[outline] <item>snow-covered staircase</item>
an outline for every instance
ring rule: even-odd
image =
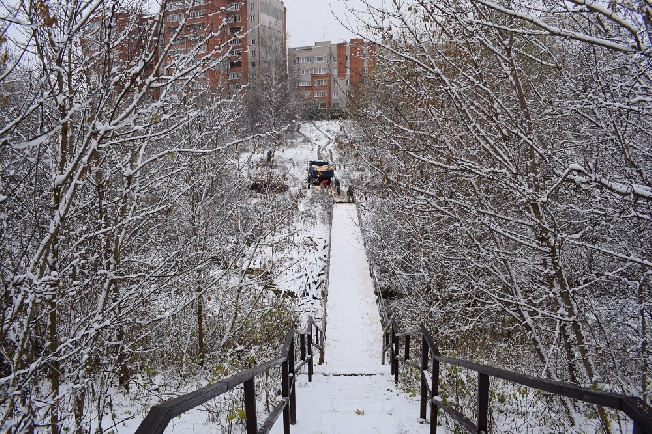
[[[325,365],[315,365],[313,380],[310,384],[306,375],[299,376],[297,388],[297,424],[291,426],[291,433],[348,433],[429,433],[429,426],[419,422],[419,396],[412,397],[396,388],[390,373],[390,365],[381,365],[382,329],[366,256],[354,204],[339,204],[334,206],[332,228],[330,273],[327,303],[327,318],[325,348]],[[278,422],[271,432],[277,434],[283,433],[283,424]]]

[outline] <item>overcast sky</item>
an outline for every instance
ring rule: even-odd
[[[329,41],[336,43],[356,37],[355,35],[344,28],[338,21],[336,16],[346,23],[347,19],[346,7],[360,8],[360,0],[283,0],[287,10],[288,47],[308,46],[320,41]],[[373,0],[369,3],[380,5],[383,0]],[[355,27],[356,23],[352,20],[350,24]]]

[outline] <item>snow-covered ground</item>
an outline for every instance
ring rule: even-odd
[[[312,384],[308,382],[306,375],[299,376],[297,391],[297,424],[291,427],[291,432],[299,434],[312,433],[385,433],[389,434],[406,433],[429,433],[429,426],[419,419],[419,399],[397,389],[390,374],[389,365],[381,365],[381,324],[375,301],[375,297],[354,204],[339,204],[334,207],[331,246],[330,282],[327,305],[327,322],[324,365],[316,366]],[[279,434],[283,432],[282,421],[278,420],[271,433]]]
[[[302,124],[301,137],[275,149],[273,165],[274,180],[288,183],[291,194],[296,197],[301,217],[289,230],[296,238],[294,259],[274,281],[280,289],[294,292],[298,298],[298,306],[303,321],[311,314],[321,323],[323,309],[320,288],[309,284],[319,279],[330,247],[330,259],[325,351],[325,364],[315,366],[314,382],[308,383],[305,371],[297,380],[297,424],[291,427],[292,433],[429,433],[429,426],[419,419],[419,399],[395,387],[388,365],[381,365],[381,325],[356,211],[355,204],[338,204],[333,207],[332,231],[329,235],[330,220],[323,212],[323,201],[330,199],[319,189],[306,189],[305,182],[307,162],[313,159],[335,161],[342,170],[336,172],[346,188],[351,172],[338,157],[333,140],[340,130],[340,123],[336,121]],[[204,408],[200,407],[174,419],[165,431],[171,433],[222,432],[211,420]],[[257,176],[255,172],[266,173],[265,150],[242,156],[253,168],[252,179]],[[133,432],[143,418],[136,417],[115,426],[117,432]],[[271,433],[283,433],[282,417],[278,419]]]

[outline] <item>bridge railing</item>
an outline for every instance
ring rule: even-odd
[[[296,378],[302,367],[307,364],[308,381],[312,382],[313,370],[313,346],[323,352],[323,333],[310,316],[306,332],[299,332],[292,328],[287,331],[285,340],[279,357],[192,392],[177,397],[152,407],[136,431],[136,434],[162,434],[172,419],[217,397],[241,385],[243,386],[244,395],[246,434],[265,434],[269,432],[282,412],[283,418],[284,434],[290,434],[290,425],[296,424]],[[281,365],[281,401],[270,413],[262,425],[258,426],[256,406],[255,377],[265,373]],[[299,352],[300,362],[295,364],[295,343],[297,335],[299,339]]]
[[[441,355],[430,333],[425,327],[400,333],[394,319],[390,319],[384,329],[383,348],[383,364],[385,364],[385,353],[390,353],[391,372],[398,384],[399,378],[400,363],[410,366],[420,371],[421,383],[420,417],[425,420],[429,406],[430,414],[430,434],[436,434],[438,409],[441,409],[469,433],[487,433],[490,389],[490,378],[497,378],[553,394],[589,403],[623,412],[633,420],[633,434],[652,434],[652,408],[641,398],[619,394],[596,391],[592,389],[580,387],[567,383],[534,377],[467,361]],[[476,372],[478,376],[477,421],[471,421],[456,409],[444,403],[439,394],[440,363],[466,368]],[[412,336],[420,336],[422,348],[420,364],[410,360],[410,342]],[[429,376],[428,370],[430,361],[432,359],[432,371]],[[401,356],[401,344],[405,350]]]

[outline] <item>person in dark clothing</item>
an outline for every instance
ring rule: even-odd
[[[347,190],[347,198],[349,203],[354,202],[354,190],[352,186],[349,186]]]
[[[338,195],[340,195],[340,181],[337,177],[333,182],[334,186],[336,189]]]

